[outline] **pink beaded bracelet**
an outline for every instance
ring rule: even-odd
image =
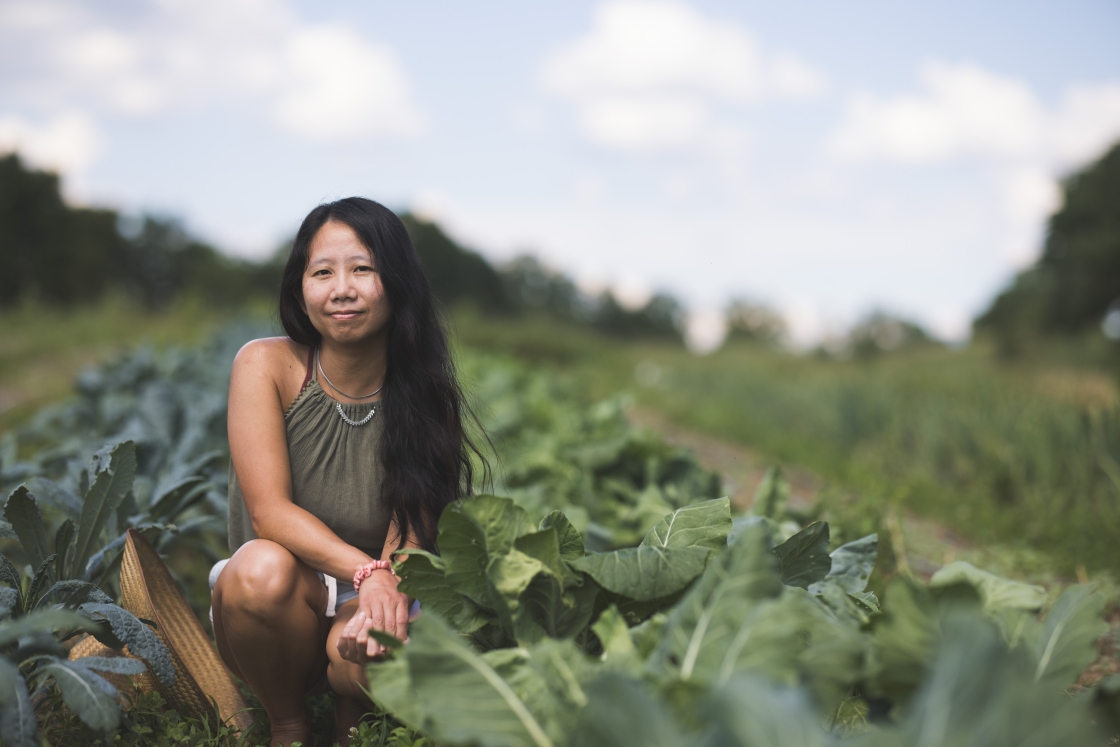
[[[369,577],[377,570],[388,570],[392,575],[396,576],[395,572],[390,561],[382,560],[373,560],[356,571],[353,578],[353,584],[355,592],[359,592],[362,581]]]

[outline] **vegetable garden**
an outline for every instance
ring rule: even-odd
[[[902,574],[891,578],[880,599],[868,589],[879,551],[876,537],[832,537],[829,525],[787,507],[788,486],[778,470],[771,471],[747,514],[722,497],[719,477],[653,434],[627,425],[619,399],[591,402],[550,374],[506,359],[462,350],[459,360],[500,458],[492,491],[448,508],[439,524],[439,556],[415,550],[397,568],[404,591],[420,600],[424,614],[413,624],[408,646],[382,635],[394,653],[368,668],[369,691],[380,712],[354,737],[354,745],[459,745],[555,747],[566,745],[1008,745],[1109,744],[1120,731],[1120,675],[1083,688],[1074,684],[1096,655],[1104,599],[1087,585],[1070,586],[1051,606],[1041,588],[991,575],[965,563],[949,563],[926,584]],[[266,724],[239,735],[215,717],[179,714],[134,684],[142,671],[166,682],[175,675],[165,650],[148,624],[117,605],[117,571],[127,528],[139,529],[165,557],[204,616],[208,565],[224,553],[226,469],[225,396],[231,355],[257,330],[235,327],[197,351],[136,352],[79,379],[74,400],[49,408],[0,443],[0,485],[6,497],[0,543],[0,738],[10,747],[44,744],[252,745],[265,743]],[[86,634],[131,656],[68,658],[69,646]],[[312,700],[321,745],[332,737],[324,697]]]

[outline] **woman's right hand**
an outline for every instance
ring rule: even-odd
[[[407,596],[397,590],[398,578],[387,570],[378,570],[364,580],[359,587],[358,610],[343,629],[338,641],[338,651],[343,658],[361,665],[389,650],[367,634],[370,629],[383,631],[403,641],[407,641],[410,600]]]

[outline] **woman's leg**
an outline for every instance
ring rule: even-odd
[[[238,550],[219,576],[213,593],[214,630],[219,653],[232,671],[247,683],[261,701],[272,723],[272,747],[299,741],[309,746],[313,743],[310,725],[304,705],[304,695],[323,675],[327,662],[324,645],[330,622],[325,616],[326,590],[317,573],[278,543],[258,539],[247,543]]]
[[[343,659],[339,654],[337,644],[340,634],[357,610],[358,604],[356,598],[341,606],[337,611],[326,642],[326,654],[329,660],[327,671],[328,682],[337,696],[335,712],[336,720],[336,739],[342,747],[349,747],[349,730],[358,725],[363,715],[373,710],[373,705],[360,687],[366,685],[365,666]]]

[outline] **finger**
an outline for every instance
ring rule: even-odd
[[[398,601],[396,612],[396,631],[395,636],[399,639],[403,641],[407,636],[409,617],[409,611],[407,601],[402,599]]]

